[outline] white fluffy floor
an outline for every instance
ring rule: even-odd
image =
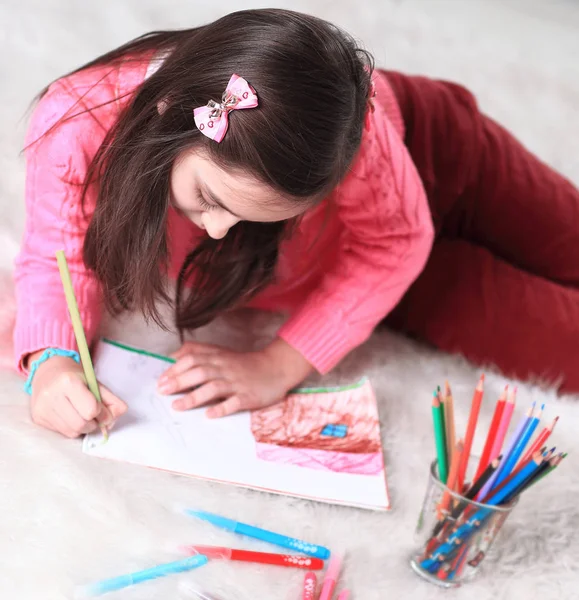
[[[14,599],[71,599],[74,585],[171,559],[168,545],[194,541],[230,543],[229,537],[170,513],[174,501],[208,508],[348,551],[345,578],[356,600],[383,600],[387,598],[441,598],[445,593],[417,579],[406,563],[426,481],[427,464],[433,453],[428,399],[433,386],[447,376],[454,385],[459,426],[464,427],[477,371],[458,359],[439,355],[382,333],[346,361],[333,377],[347,381],[363,372],[371,376],[380,399],[384,441],[394,508],[390,514],[376,514],[303,502],[188,480],[145,469],[84,458],[79,445],[33,427],[19,379],[8,371],[0,372],[0,597]],[[498,3],[491,0],[367,0],[361,3],[322,0],[277,3],[321,15],[344,25],[365,40],[383,66],[459,80],[472,88],[487,111],[510,127],[543,158],[579,183],[579,5],[572,0],[513,0]],[[4,292],[22,228],[23,163],[17,156],[24,126],[19,122],[31,97],[49,80],[130,37],[155,28],[193,25],[251,3],[229,0],[218,3],[178,0],[103,0],[97,1],[5,0],[0,5],[0,83],[0,249],[0,285]],[[562,415],[554,440],[572,454],[550,482],[528,494],[511,519],[484,576],[452,594],[459,599],[577,598],[579,542],[575,531],[579,524],[577,465],[579,404],[529,386],[520,386],[520,406],[533,399],[548,402],[547,415]],[[119,599],[188,598],[187,585],[194,580],[228,600],[297,600],[300,577],[273,569],[214,564],[194,575],[168,579],[118,594]],[[120,328],[126,340],[162,349],[175,345],[174,339],[126,323]],[[490,421],[491,401],[505,383],[500,377],[488,377],[488,400],[481,421]],[[227,326],[221,325],[203,334],[204,339],[222,338]],[[251,321],[255,331],[268,329],[260,316]],[[247,335],[236,326],[234,338],[242,345]],[[1,309],[6,314],[10,308],[7,299]],[[4,342],[2,356],[10,350]]]

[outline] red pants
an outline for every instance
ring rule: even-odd
[[[406,128],[405,142],[424,184],[436,229],[436,240],[427,266],[387,321],[388,325],[451,353],[459,353],[477,364],[494,365],[507,375],[522,379],[538,379],[559,385],[562,391],[579,393],[579,191],[568,181],[528,151],[505,129],[479,112],[475,99],[467,90],[454,84],[387,72],[388,77],[400,105]]]

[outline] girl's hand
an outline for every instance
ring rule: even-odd
[[[100,389],[102,404],[98,403],[96,399],[87,387],[82,367],[71,358],[59,356],[53,356],[39,366],[32,382],[31,411],[32,420],[37,424],[70,438],[74,438],[93,431],[101,424],[110,428],[118,417],[125,413],[127,409],[126,404],[101,385]]]
[[[176,410],[187,410],[218,401],[220,402],[207,409],[207,416],[211,418],[223,417],[244,410],[262,408],[282,400],[289,390],[301,382],[311,372],[312,367],[301,354],[281,339],[278,339],[262,351],[240,353],[216,346],[187,342],[172,356],[177,362],[172,366],[158,379],[158,391],[167,395],[187,392],[184,396],[174,401],[172,406]]]

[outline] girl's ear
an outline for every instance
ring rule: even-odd
[[[159,101],[157,104],[157,110],[159,115],[163,115],[169,106],[168,100],[166,99]]]

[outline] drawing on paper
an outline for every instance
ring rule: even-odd
[[[364,380],[357,385],[341,388],[300,392],[292,394],[282,403],[253,413],[251,419],[252,432],[257,444],[257,455],[262,460],[336,472],[375,475],[384,469],[381,447],[379,421],[376,401],[370,381]]]
[[[99,432],[85,436],[83,451],[90,455],[142,465],[171,472],[278,493],[367,508],[388,509],[389,502],[381,445],[376,401],[370,383],[366,380],[347,388],[328,390],[302,390],[289,396],[282,404],[252,414],[244,412],[222,419],[207,419],[204,408],[182,411],[173,410],[171,404],[175,397],[161,396],[157,391],[157,379],[167,368],[168,358],[106,340],[99,345],[95,354],[95,369],[99,380],[127,403],[128,411],[119,419],[106,444],[102,444]]]

